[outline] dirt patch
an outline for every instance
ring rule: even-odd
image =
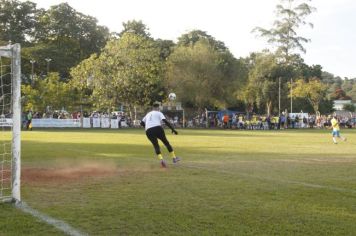
[[[102,177],[113,176],[117,174],[118,170],[116,166],[99,164],[92,163],[90,164],[83,164],[69,167],[63,166],[56,168],[22,168],[22,174],[21,178],[24,183],[45,182],[67,182],[82,179],[94,177]]]
[[[152,172],[161,171],[166,170],[161,168],[157,165],[127,166],[119,166],[113,162],[75,162],[57,162],[55,166],[49,167],[48,168],[42,167],[22,167],[21,180],[24,183],[35,185],[36,184],[48,183],[52,185],[56,183],[61,184],[61,183],[76,182],[96,179],[115,176],[116,177],[125,178],[133,176],[144,176]]]

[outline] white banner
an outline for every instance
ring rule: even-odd
[[[125,122],[127,121],[121,121],[121,127],[129,127],[127,123]]]
[[[110,128],[110,119],[108,118],[102,118],[101,121],[101,128]]]
[[[91,128],[90,118],[83,118],[83,128]]]
[[[118,119],[111,119],[111,128],[117,129],[118,127]]]
[[[290,113],[288,114],[290,118],[294,118],[298,116],[299,120],[300,119],[305,117],[306,118],[308,118],[309,114],[308,116],[308,113]]]
[[[37,128],[53,127],[54,128],[66,128],[64,127],[71,128],[80,128],[81,126],[81,124],[80,119],[32,119],[32,127]]]
[[[13,123],[13,120],[9,118],[0,118],[0,127],[12,127]]]
[[[117,119],[103,118],[102,119],[98,118],[83,118],[82,120],[83,124],[81,126],[81,120],[79,119],[58,119],[48,118],[44,118],[42,119],[32,119],[32,127],[35,128],[89,128],[93,127],[94,128],[109,128],[118,129],[119,127],[119,120]],[[0,119],[0,127],[8,126],[12,126],[12,119]],[[128,124],[124,121],[120,121],[121,128],[122,127],[128,127]],[[92,119],[92,123],[91,125],[91,121]]]
[[[100,128],[101,127],[100,124],[100,118],[93,118],[93,128]]]

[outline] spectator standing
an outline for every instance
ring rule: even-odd
[[[229,117],[227,113],[225,113],[223,117],[223,125],[225,129],[228,128]]]

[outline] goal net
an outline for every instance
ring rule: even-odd
[[[20,48],[19,44],[0,47],[0,202],[13,201],[17,202],[21,200],[20,195],[20,152],[21,116],[21,105],[20,101],[21,97],[21,69]]]

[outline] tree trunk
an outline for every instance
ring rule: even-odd
[[[267,116],[270,116],[271,113],[272,101],[268,101],[266,104],[267,114]]]
[[[308,99],[313,108],[313,109],[316,115],[317,113],[319,109],[318,110],[319,106],[319,103],[318,102],[314,102],[310,99]]]

